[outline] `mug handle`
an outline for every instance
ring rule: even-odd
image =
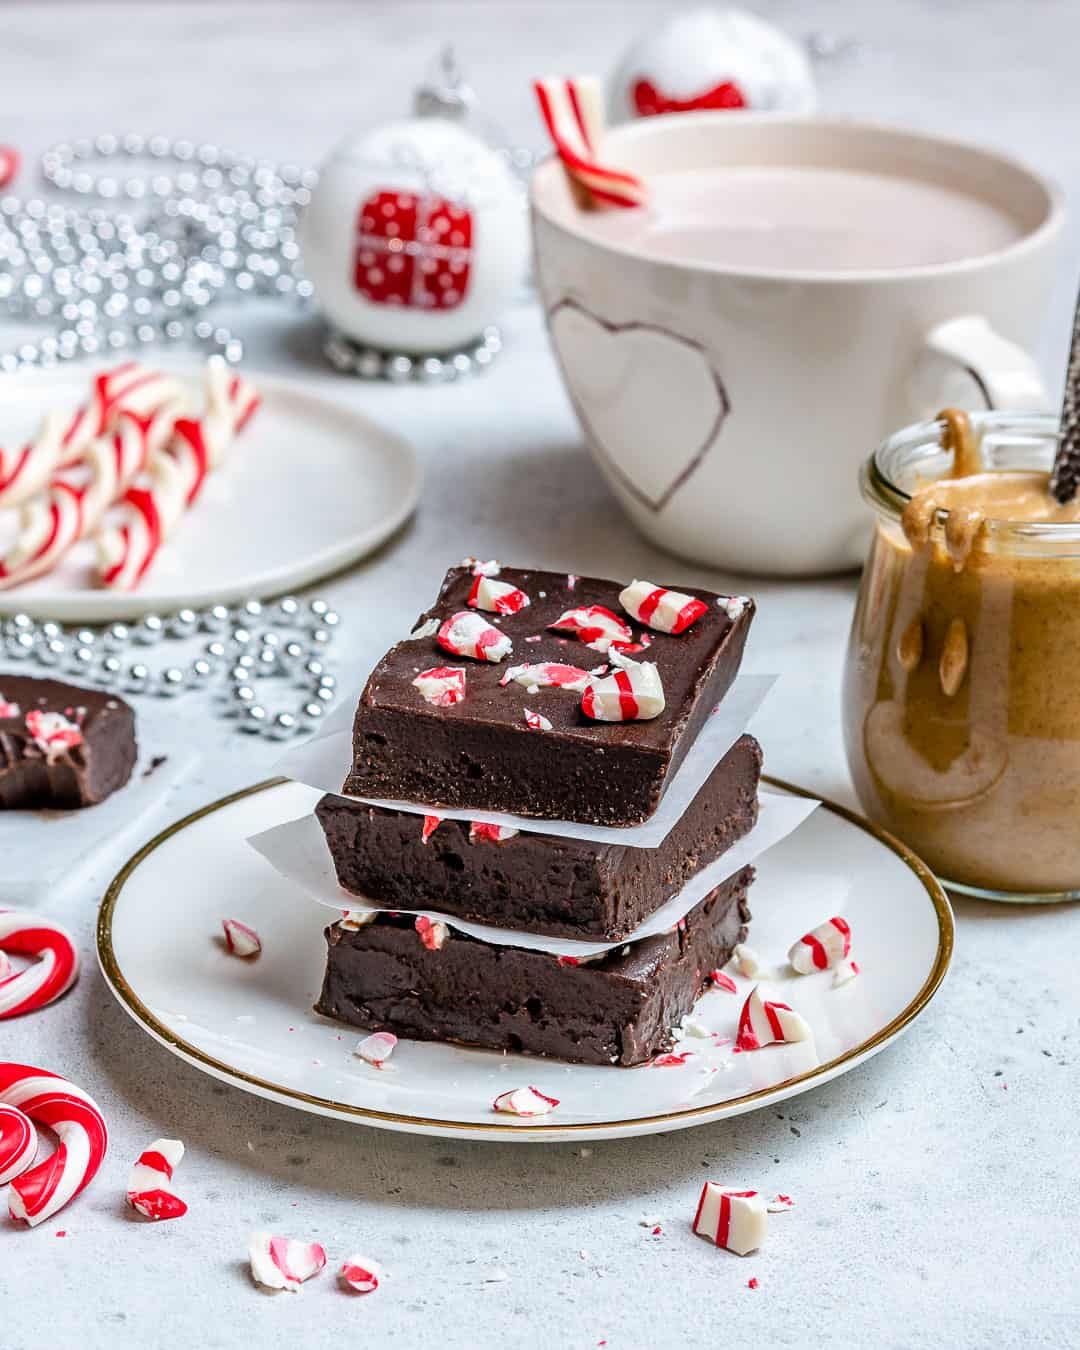
[[[923,348],[912,379],[912,395],[920,415],[932,416],[943,406],[1044,411],[1050,409],[1050,400],[1040,372],[1033,358],[1021,347],[997,333],[982,315],[969,315],[954,318],[937,325],[926,334]]]

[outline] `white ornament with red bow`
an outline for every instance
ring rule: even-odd
[[[528,251],[527,229],[519,185],[505,161],[474,134],[444,118],[422,117],[392,123],[344,141],[321,167],[318,184],[303,215],[300,233],[305,271],[329,320],[352,340],[380,349],[416,353],[445,351],[465,345],[496,319],[524,275]]]
[[[662,114],[709,111],[743,111],[804,114],[813,110],[817,98],[808,55],[801,44],[773,25],[743,10],[697,8],[668,17],[633,41],[619,65],[609,89],[609,111],[613,123]]]

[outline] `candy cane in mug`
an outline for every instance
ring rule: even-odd
[[[599,81],[594,77],[547,77],[534,81],[534,88],[545,124],[568,175],[591,201],[619,207],[642,206],[647,200],[648,194],[644,184],[635,176],[599,162],[599,151],[603,128],[602,102]]]
[[[250,384],[228,368],[221,358],[211,358],[206,367],[206,409],[201,419],[178,418],[170,441],[149,459],[146,481],[138,481],[123,495],[119,519],[97,531],[99,577],[103,584],[118,591],[135,589],[188,508],[198,499],[208,473],[219,466],[236,435],[246,426],[261,402],[258,394]]]
[[[43,1008],[63,995],[76,981],[79,970],[79,960],[73,937],[66,929],[30,910],[0,910],[0,950],[38,958],[34,965],[0,980],[0,1020]]]
[[[87,1092],[66,1079],[36,1067],[10,1062],[0,1062],[0,1104],[15,1106],[37,1124],[50,1128],[60,1140],[57,1150],[44,1161],[14,1179],[9,1186],[8,1206],[11,1219],[33,1227],[49,1219],[88,1185],[98,1171],[108,1148],[108,1130],[101,1110]]]

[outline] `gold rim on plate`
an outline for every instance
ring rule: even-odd
[[[791,794],[820,801],[822,807],[871,835],[901,859],[925,889],[937,918],[939,932],[936,959],[921,989],[908,1005],[875,1035],[826,1063],[773,1085],[720,1102],[640,1117],[600,1122],[532,1124],[524,1128],[510,1123],[465,1121],[381,1111],[302,1092],[247,1073],[209,1055],[162,1024],[135,993],[120,969],[112,944],[112,919],[123,888],[134,871],[152,852],[176,834],[205,817],[236,802],[291,781],[280,776],[227,795],[191,813],[153,837],[132,856],[111,882],[100,907],[96,930],[97,953],[102,972],[119,1002],[151,1035],[182,1058],[220,1078],[279,1101],[312,1107],[321,1113],[355,1118],[373,1124],[401,1125],[415,1129],[448,1129],[481,1135],[499,1135],[526,1140],[551,1135],[583,1135],[724,1117],[767,1097],[832,1075],[844,1065],[869,1056],[907,1027],[929,1003],[945,977],[954,947],[954,919],[945,892],[929,868],[913,851],[889,833],[853,811],[798,786],[764,774],[762,783]]]

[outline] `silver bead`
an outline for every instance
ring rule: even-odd
[[[250,704],[244,710],[242,715],[241,728],[249,732],[259,732],[266,725],[268,718],[267,710],[259,704]]]
[[[374,350],[364,350],[356,358],[354,368],[357,374],[366,379],[376,379],[382,374],[382,357]]]
[[[336,677],[331,674],[327,673],[320,676],[318,680],[318,687],[332,689],[336,689],[337,685]]]
[[[146,665],[139,663],[135,663],[128,668],[124,681],[124,686],[127,691],[134,693],[142,693],[146,691],[150,681],[150,672]]]
[[[52,638],[46,642],[38,649],[37,658],[40,663],[47,666],[54,666],[62,664],[65,660],[67,653],[67,644],[62,638]]]
[[[321,626],[325,628],[332,629],[339,627],[341,622],[339,614],[333,610],[327,610],[322,616]]]
[[[309,638],[310,642],[316,647],[327,647],[332,641],[332,631],[321,627],[315,629],[310,633]]]
[[[11,636],[16,636],[21,633],[26,632],[32,634],[36,628],[34,621],[24,613],[17,613],[10,618],[4,626],[4,631]]]
[[[314,691],[314,699],[324,703],[329,703],[333,701],[335,697],[335,690],[321,686]]]
[[[136,627],[134,635],[136,641],[141,644],[150,645],[157,643],[164,634],[164,624],[161,618],[154,614],[147,614]]]
[[[318,598],[314,598],[309,604],[308,609],[309,613],[314,619],[317,624],[321,624],[324,616],[331,608],[327,602]]]
[[[276,617],[288,623],[292,623],[298,618],[300,611],[299,601],[294,596],[286,596],[279,601],[276,608]]]
[[[281,644],[281,638],[279,634],[271,630],[268,630],[261,633],[259,638],[262,648],[278,648]]]
[[[242,648],[249,646],[253,641],[253,634],[247,629],[242,627],[238,627],[233,629],[230,635],[230,640],[233,645]]]
[[[184,671],[177,667],[170,667],[163,670],[160,675],[158,685],[158,692],[164,697],[174,697],[183,692],[186,686],[186,676]]]
[[[244,657],[243,663],[239,662],[229,671],[229,677],[235,684],[245,684],[252,678],[255,664],[254,659],[250,657]]]
[[[442,381],[445,376],[444,364],[441,358],[434,356],[428,356],[422,360],[420,368],[420,380],[425,383],[434,383]]]
[[[390,358],[385,362],[384,371],[386,378],[392,382],[401,383],[409,380],[412,376],[414,363],[410,357],[400,354]]]
[[[205,631],[213,633],[224,632],[230,625],[230,615],[228,609],[223,605],[216,605],[202,613],[202,626]]]
[[[324,709],[322,703],[315,701],[311,701],[302,706],[300,713],[301,725],[310,728],[319,724],[324,715]]]
[[[224,643],[214,640],[207,644],[204,649],[204,654],[207,660],[212,664],[216,666],[220,664],[227,659],[228,652]]]
[[[195,633],[198,627],[198,617],[192,609],[182,609],[169,619],[168,630],[171,636],[178,638],[186,638]]]
[[[262,616],[263,608],[261,602],[255,599],[249,599],[238,608],[235,617],[244,625],[258,620]]]
[[[244,684],[239,684],[233,687],[231,696],[234,702],[241,707],[253,705],[256,700],[256,695],[254,690],[251,686]]]
[[[63,640],[64,636],[64,631],[61,625],[51,621],[41,624],[38,631],[40,639],[44,644],[55,640]]]
[[[198,686],[205,685],[212,677],[214,668],[209,660],[202,658],[197,658],[190,667],[190,679],[192,684]]]
[[[97,635],[92,629],[82,628],[75,633],[73,641],[75,646],[89,648],[95,646],[97,639]]]
[[[258,652],[257,665],[259,672],[264,675],[276,672],[278,665],[278,652],[272,647],[264,647]]]
[[[272,738],[282,740],[291,737],[297,729],[297,718],[289,712],[280,712],[273,719],[269,731]]]
[[[105,629],[102,638],[102,644],[107,652],[116,652],[124,650],[131,642],[131,631],[126,624],[117,622],[110,625]]]
[[[280,659],[283,666],[290,671],[296,670],[304,662],[307,652],[306,648],[300,643],[294,640],[286,643],[280,650]]]
[[[28,631],[22,631],[8,637],[8,654],[12,659],[19,660],[26,659],[34,654],[35,642],[32,633]]]
[[[108,655],[103,658],[98,669],[97,677],[100,682],[109,686],[115,685],[121,679],[123,672],[123,665],[119,658],[113,655]]]
[[[303,675],[310,677],[317,681],[325,672],[325,668],[321,661],[311,657],[303,666]]]
[[[77,676],[88,676],[96,663],[96,654],[92,648],[80,645],[69,652],[67,664],[68,669]]]

